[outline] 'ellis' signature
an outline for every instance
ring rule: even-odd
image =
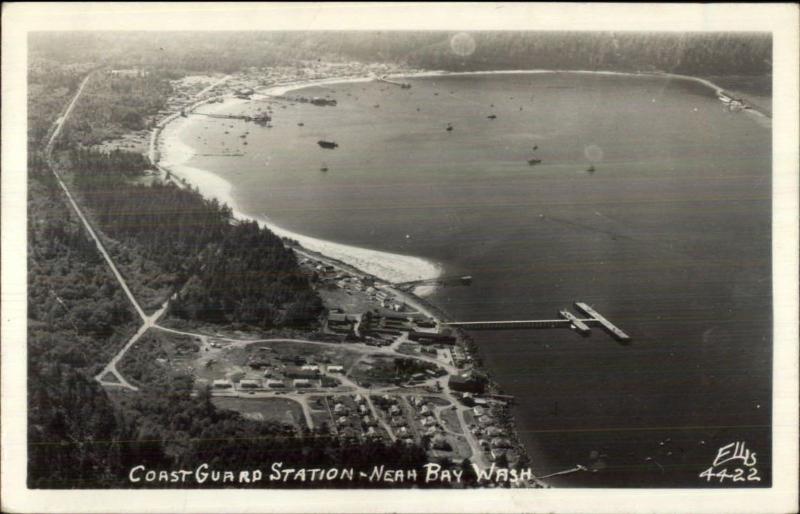
[[[716,456],[711,466],[698,475],[701,478],[705,478],[708,483],[716,478],[720,484],[729,481],[734,483],[739,482],[760,482],[761,478],[758,474],[756,453],[747,448],[745,442],[737,441],[726,445],[719,448]]]

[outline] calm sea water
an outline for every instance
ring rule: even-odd
[[[336,108],[271,101],[232,107],[231,113],[273,108],[273,129],[242,122],[202,119],[185,130],[181,138],[200,151],[189,164],[216,172],[235,185],[234,195],[245,213],[267,217],[291,230],[336,241],[429,258],[442,264],[448,274],[472,274],[473,286],[440,289],[431,299],[456,318],[467,320],[552,318],[575,300],[587,302],[634,337],[631,345],[622,346],[597,329],[587,339],[567,330],[475,332],[489,370],[505,391],[518,397],[516,415],[521,436],[535,458],[534,469],[542,475],[583,464],[598,471],[565,475],[554,483],[566,486],[706,486],[697,475],[710,466],[720,446],[739,440],[757,454],[760,485],[770,484],[771,362],[771,133],[745,114],[728,112],[709,90],[692,83],[665,79],[567,74],[469,76],[410,79],[411,90],[374,82],[311,88],[292,93],[337,98]],[[338,150],[324,150],[315,143],[322,138],[338,142]],[[242,157],[212,156],[224,152],[244,152]],[[542,159],[536,167],[526,163],[531,158]]]

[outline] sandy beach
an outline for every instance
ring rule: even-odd
[[[418,257],[396,254],[343,244],[307,236],[286,230],[262,216],[255,216],[241,211],[235,199],[232,185],[224,179],[208,171],[187,164],[195,154],[195,149],[180,140],[180,134],[190,121],[190,118],[176,117],[164,126],[156,143],[160,157],[159,165],[198,189],[201,194],[207,198],[214,198],[230,207],[237,219],[253,220],[282,237],[293,239],[304,247],[350,265],[388,282],[397,283],[425,279],[434,279],[442,275],[442,267],[435,263]],[[211,112],[245,102],[245,100],[230,99],[221,104],[206,107],[206,112]],[[286,91],[308,86],[297,84],[276,87],[270,94],[281,94]],[[436,288],[427,286],[417,288],[416,294],[429,296]]]

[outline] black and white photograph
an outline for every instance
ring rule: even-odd
[[[22,2],[3,7],[3,510],[8,512],[277,511],[332,511],[791,512],[797,508],[797,5],[673,5],[634,5],[630,20],[616,4],[398,4],[383,10],[376,4],[160,4],[88,3],[49,9]],[[255,504],[225,500],[269,492]],[[586,504],[552,503],[551,494]],[[148,498],[147,508],[121,498]]]

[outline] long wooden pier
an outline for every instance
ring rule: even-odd
[[[253,116],[243,115],[221,114],[213,113],[191,112],[188,113],[182,112],[182,116],[191,115],[197,115],[220,119],[232,119],[265,124],[271,121],[271,117],[269,115]]]
[[[626,343],[631,341],[631,337],[587,304],[583,302],[575,302],[574,307],[587,317],[580,318],[565,309],[559,311],[560,319],[518,320],[474,321],[456,321],[443,323],[444,326],[473,330],[534,329],[570,328],[575,330],[582,335],[589,335],[593,326],[599,327],[620,342]]]

